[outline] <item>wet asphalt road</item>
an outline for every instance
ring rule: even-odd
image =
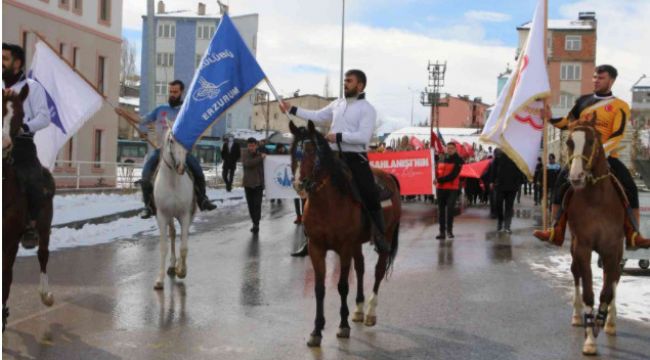
[[[400,236],[400,248],[392,277],[380,287],[377,326],[370,328],[353,322],[351,339],[337,340],[339,296],[335,286],[338,280],[337,257],[332,252],[328,257],[325,308],[327,321],[321,349],[309,349],[305,344],[312,329],[315,307],[312,267],[308,258],[297,259],[287,256],[302,241],[302,228],[293,224],[293,203],[285,201],[284,205],[272,207],[265,201],[260,237],[252,237],[245,204],[201,215],[190,238],[187,279],[181,280],[167,279],[163,293],[152,290],[159,264],[158,237],[147,236],[103,245],[58,251],[51,255],[49,269],[51,288],[57,301],[51,309],[41,305],[37,294],[38,268],[36,257],[18,258],[10,301],[11,318],[3,339],[3,359],[463,359],[581,359],[582,330],[570,327],[571,305],[565,289],[556,287],[531,271],[528,262],[545,257],[550,249],[529,236],[533,220],[525,206],[513,225],[513,236],[495,234],[485,209],[471,209],[457,219],[455,241],[441,243],[433,239],[437,230],[431,205],[409,203],[405,204]],[[601,359],[650,359],[650,323],[619,320],[617,337],[598,337]],[[376,256],[366,244],[366,297],[370,294]],[[348,305],[353,305],[356,286],[352,273]]]

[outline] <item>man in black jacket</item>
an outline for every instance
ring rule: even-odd
[[[514,201],[523,181],[524,176],[513,161],[500,149],[496,149],[495,152],[494,166],[492,167],[493,175],[491,178],[493,182],[490,187],[496,191],[497,205],[497,216],[498,222],[497,231],[503,230],[507,233],[511,233],[511,225],[513,214]]]
[[[236,165],[240,157],[241,153],[240,147],[234,140],[231,135],[224,138],[224,143],[221,151],[223,163],[222,172],[222,176],[224,181],[226,185],[226,189],[229,193],[232,189],[232,185],[236,168]]]
[[[441,157],[436,166],[436,179],[434,182],[436,185],[438,205],[438,213],[440,232],[436,239],[445,241],[446,237],[454,238],[453,229],[453,220],[456,200],[460,191],[460,179],[459,177],[463,162],[462,158],[457,154],[456,143],[448,143],[446,149],[446,154]]]

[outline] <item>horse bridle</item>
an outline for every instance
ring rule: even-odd
[[[316,158],[315,163],[312,169],[310,176],[305,178],[301,179],[297,189],[299,191],[304,191],[308,193],[308,194],[317,192],[323,188],[327,184],[328,178],[326,177],[319,181],[315,180],[317,177],[317,173],[320,168],[320,160],[321,150],[317,140],[315,141],[311,139],[302,139],[299,143],[300,152],[302,153],[301,157],[304,157],[304,144],[309,143],[313,143],[316,148]]]
[[[587,182],[593,185],[602,180],[611,176],[611,172],[609,171],[604,175],[598,177],[594,177],[592,171],[593,162],[597,154],[598,150],[601,146],[597,146],[597,144],[592,145],[592,150],[590,156],[588,157],[583,154],[573,154],[568,158],[566,162],[566,166],[568,167],[574,159],[580,159],[586,161],[585,171],[587,172],[586,178]],[[596,131],[593,127],[589,126],[577,126],[571,130],[569,137],[577,130],[589,129],[596,140],[598,135]]]

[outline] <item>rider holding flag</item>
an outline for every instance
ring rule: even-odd
[[[383,213],[374,179],[367,156],[367,152],[375,127],[377,115],[375,109],[366,99],[365,89],[367,82],[365,73],[360,70],[350,70],[345,73],[344,88],[345,98],[336,100],[321,110],[313,111],[298,108],[283,101],[279,103],[280,110],[284,113],[288,112],[293,115],[316,122],[332,121],[330,132],[326,137],[333,149],[341,151],[341,157],[349,167],[369,216],[375,226],[374,239],[376,250],[383,253],[390,253],[390,246],[385,239],[385,229]]]
[[[600,135],[611,171],[623,186],[629,204],[624,226],[626,239],[626,247],[631,248],[639,247],[644,248],[650,247],[650,240],[646,239],[639,234],[639,222],[640,218],[638,190],[629,171],[618,158],[619,143],[623,139],[626,124],[630,116],[630,110],[628,104],[613,95],[611,89],[618,74],[616,69],[609,64],[596,67],[593,78],[594,88],[594,93],[585,95],[578,98],[575,105],[566,117],[560,118],[553,118],[549,121],[556,127],[562,130],[567,130],[570,122],[595,116],[596,120],[595,129]],[[566,169],[558,175],[553,194],[552,216],[555,222],[551,229],[534,231],[534,236],[543,241],[548,241],[559,246],[563,244],[568,215],[562,209],[562,202],[569,188],[568,175]],[[546,108],[545,113],[550,114],[550,110]]]

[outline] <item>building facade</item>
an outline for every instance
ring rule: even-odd
[[[489,105],[482,102],[482,98],[471,98],[467,95],[461,96],[452,96],[448,94],[441,99],[441,103],[446,105],[439,107],[439,126],[446,128],[478,128],[483,126],[485,122],[487,110]]]
[[[565,116],[570,110],[580,95],[593,92],[592,77],[595,67],[597,44],[596,32],[597,28],[596,14],[592,12],[580,12],[577,20],[548,20],[547,47],[548,70],[551,89],[551,104],[553,116]],[[558,129],[549,127],[549,153],[554,153],[561,161],[566,158],[564,142],[567,134],[562,135]],[[522,49],[527,38],[530,26],[530,22],[517,28],[519,35],[519,44],[518,53]]]
[[[150,79],[146,70],[150,55],[146,52],[148,41],[147,16],[143,16],[143,28],[141,66],[142,70],[140,104],[140,114],[143,115],[152,110],[157,105],[167,102],[168,83],[176,79],[183,81],[187,88],[191,83],[194,73],[218,26],[222,15],[206,13],[206,4],[199,3],[196,11],[167,11],[164,1],[159,1],[154,19],[155,39],[155,79]],[[228,130],[240,128],[250,129],[252,125],[252,113],[255,100],[254,94],[251,93],[229,109],[209,131],[208,135],[221,138]],[[232,17],[233,22],[250,50],[255,56],[257,44],[258,18],[257,14]],[[146,90],[153,81],[155,85],[155,104],[149,104]]]
[[[276,131],[283,133],[289,132],[289,121],[286,115],[279,111],[278,101],[258,101],[253,108],[253,130],[267,130],[267,115],[269,120],[268,125],[269,133]],[[323,108],[336,99],[335,97],[325,97],[318,95],[301,95],[299,96],[283,99],[292,105],[306,109],[315,110]],[[292,116],[292,119],[297,126],[306,126],[306,122],[302,119]],[[330,124],[319,124],[320,130],[328,129]]]
[[[39,33],[64,58],[82,74],[113,104],[118,103],[121,44],[122,16],[122,0],[3,0],[3,41],[22,45],[26,52],[26,66],[28,70],[35,50],[36,36],[32,31]],[[116,166],[104,162],[116,162],[118,118],[111,107],[104,105],[71,139],[60,152],[54,174],[58,187],[66,187],[77,186],[77,174],[81,175],[78,185],[82,187],[108,187],[115,186]]]

